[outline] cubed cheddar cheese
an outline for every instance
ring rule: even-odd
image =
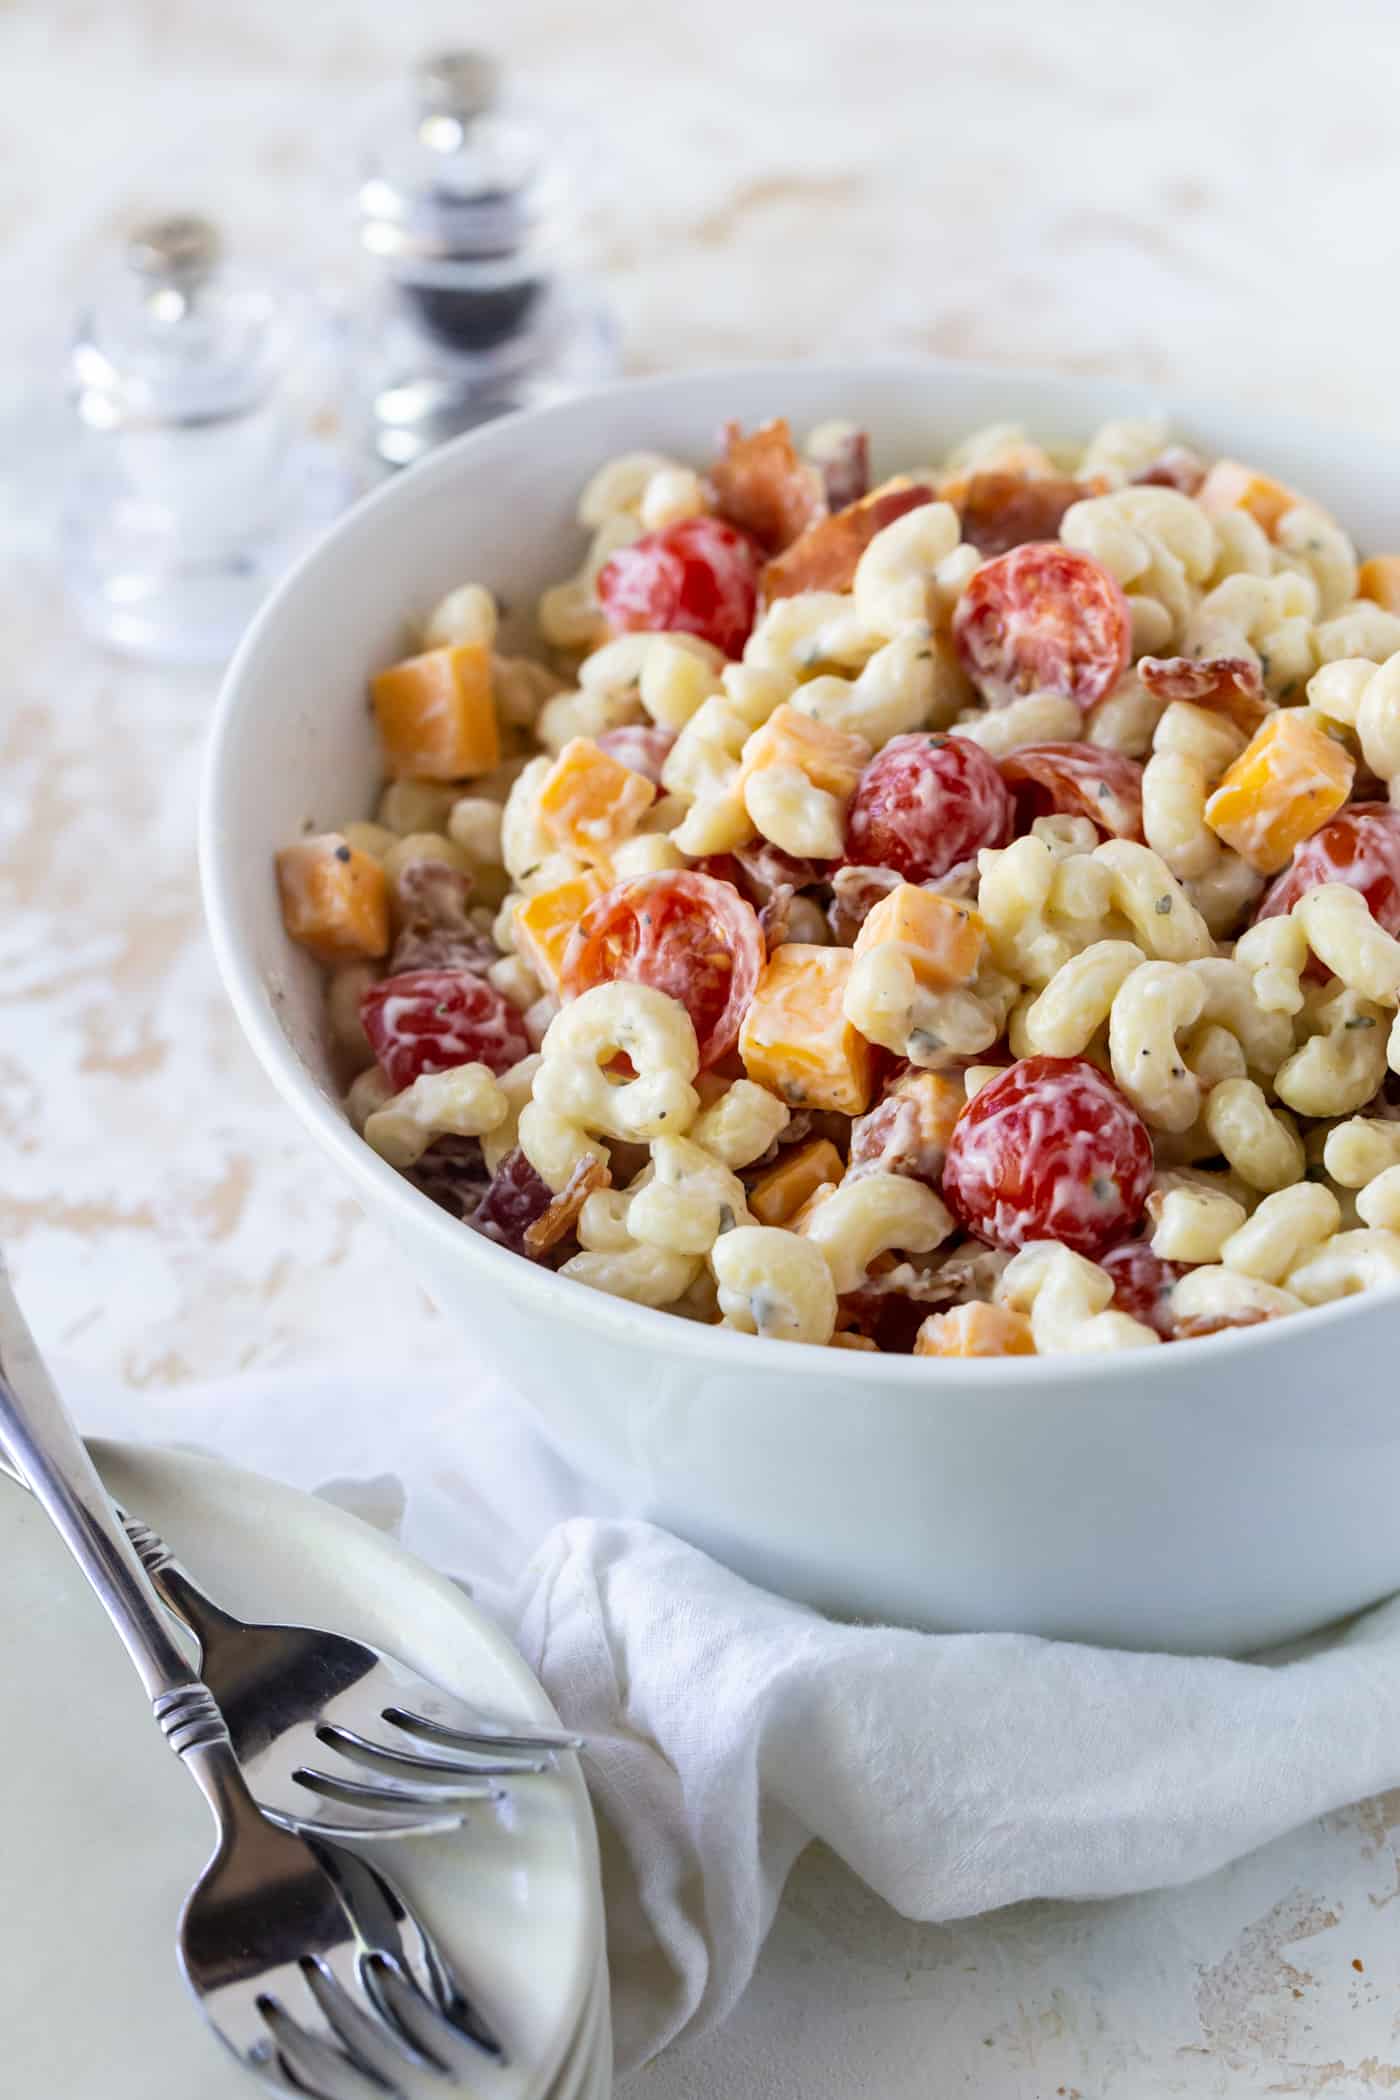
[[[758,770],[773,766],[797,768],[816,788],[844,800],[851,795],[872,753],[866,739],[822,723],[784,703],[746,739],[741,756],[740,787]]]
[[[587,737],[575,737],[565,744],[539,788],[538,817],[547,834],[563,849],[595,865],[607,865],[613,848],[629,837],[657,795],[653,782],[621,763]]]
[[[762,1226],[786,1226],[818,1188],[839,1183],[845,1170],[841,1155],[828,1139],[816,1139],[786,1152],[751,1188],[748,1201],[751,1213]]]
[[[926,1318],[917,1332],[913,1354],[923,1356],[960,1357],[992,1357],[1036,1354],[1030,1324],[1024,1314],[987,1303],[972,1302]]]
[[[1299,497],[1284,485],[1256,470],[1233,460],[1219,460],[1211,467],[1197,495],[1197,500],[1206,511],[1216,514],[1237,509],[1246,510],[1271,538],[1275,536],[1281,518],[1299,503]]]
[[[564,954],[573,930],[589,906],[604,892],[605,884],[601,876],[592,870],[583,870],[559,884],[523,899],[515,908],[512,923],[516,952],[545,987],[558,992]]]
[[[1371,557],[1361,563],[1358,574],[1358,595],[1375,603],[1391,613],[1400,614],[1400,555],[1385,554]]]
[[[288,934],[324,963],[335,964],[381,957],[388,951],[390,936],[388,885],[382,865],[368,853],[348,843],[339,833],[329,833],[307,838],[277,854],[276,868],[282,916]]]
[[[1324,825],[1347,800],[1354,776],[1354,762],[1342,745],[1329,735],[1320,717],[1307,708],[1282,708],[1267,719],[1230,767],[1205,805],[1205,823],[1260,874],[1273,875],[1285,866],[1297,845]]]
[[[490,653],[481,644],[469,643],[434,649],[392,665],[371,680],[371,692],[386,768],[392,779],[462,780],[492,771],[500,761],[500,739],[493,694]]]
[[[852,951],[789,942],[776,950],[761,976],[740,1031],[739,1048],[748,1076],[792,1105],[859,1115],[868,1105],[873,1087],[873,1050],[844,1017],[843,999],[853,960]]]
[[[857,934],[853,952],[858,956],[879,945],[896,944],[904,950],[919,982],[930,987],[946,987],[965,983],[977,970],[985,940],[985,928],[976,910],[968,903],[939,895],[913,884],[901,883],[872,907]]]

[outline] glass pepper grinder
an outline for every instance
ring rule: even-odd
[[[217,229],[202,217],[178,214],[141,225],[103,271],[79,323],[68,370],[78,439],[62,525],[68,580],[84,623],[97,638],[128,652],[167,663],[217,663],[230,652],[269,586],[310,536],[354,493],[343,465],[316,421],[327,413],[307,392],[314,345],[309,315],[283,286],[229,264]]]
[[[413,74],[407,112],[402,105],[370,135],[358,197],[362,247],[380,268],[369,310],[364,368],[372,450],[389,467],[410,464],[440,442],[495,416],[596,383],[617,369],[616,336],[607,305],[583,277],[563,267],[582,191],[584,151],[565,120],[513,104],[504,96],[498,66],[486,52],[466,50],[442,53],[423,62]]]

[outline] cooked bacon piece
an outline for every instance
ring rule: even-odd
[[[468,1221],[482,1235],[519,1254],[529,1254],[527,1235],[535,1223],[548,1213],[556,1198],[517,1146],[502,1158],[487,1190]]]
[[[882,898],[899,886],[902,877],[892,868],[859,865],[844,867],[835,871],[831,879],[832,896],[827,915],[835,939],[842,947],[851,945],[869,913]]]
[[[821,449],[809,448],[809,456],[821,471],[829,508],[834,512],[858,502],[869,491],[869,433],[854,427],[848,427]]]
[[[472,879],[444,862],[425,857],[402,868],[394,885],[396,910],[403,923],[389,961],[388,974],[394,976],[426,969],[439,970],[484,969],[499,958],[493,941],[470,922],[467,911]]]
[[[766,901],[759,910],[759,924],[764,937],[766,951],[769,955],[788,940],[792,904],[797,892],[790,884],[780,883],[773,887]]]
[[[1195,659],[1180,656],[1169,659],[1142,657],[1137,666],[1138,675],[1147,692],[1168,702],[1184,701],[1225,716],[1248,738],[1275,707],[1264,694],[1259,666],[1248,657]]]
[[[765,602],[813,590],[842,593],[850,589],[862,552],[881,530],[909,511],[934,501],[934,491],[925,485],[891,483],[811,526],[763,571],[760,588]]]
[[[1134,485],[1153,485],[1173,488],[1189,496],[1195,496],[1205,478],[1205,465],[1195,453],[1185,446],[1176,445],[1166,448],[1158,458],[1133,478]]]
[[[1057,476],[1028,476],[1007,471],[992,470],[972,473],[961,505],[962,537],[990,559],[1021,544],[1056,539],[1066,510],[1091,492],[1073,478]]]
[[[820,471],[797,455],[786,419],[777,418],[747,437],[736,422],[724,426],[725,454],[710,472],[710,483],[716,510],[723,519],[751,535],[770,555],[780,553],[827,513],[827,500]]]
[[[708,855],[696,861],[694,870],[730,883],[759,910],[780,890],[794,892],[826,880],[830,864],[800,858],[761,838],[753,844],[737,848],[731,853]]]
[[[485,1166],[480,1139],[446,1135],[436,1139],[414,1167],[407,1170],[407,1179],[438,1205],[460,1220],[471,1221],[486,1194],[491,1179]]]
[[[585,1158],[577,1164],[563,1190],[554,1196],[547,1209],[526,1226],[523,1234],[524,1252],[537,1258],[549,1251],[574,1228],[588,1194],[610,1186],[610,1172],[605,1164],[593,1158]]]
[[[1249,1327],[1266,1322],[1279,1316],[1257,1309],[1245,1309],[1229,1315],[1194,1315],[1178,1322],[1173,1331],[1176,1340],[1206,1337],[1235,1328]]]

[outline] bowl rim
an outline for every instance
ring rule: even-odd
[[[321,1091],[282,1030],[252,959],[242,952],[236,932],[238,884],[246,878],[221,815],[223,776],[239,734],[244,689],[253,682],[264,639],[310,580],[338,563],[346,546],[376,531],[381,519],[413,505],[418,490],[455,477],[479,452],[489,452],[521,427],[567,421],[619,396],[662,397],[700,382],[780,380],[786,376],[935,383],[940,375],[1019,383],[1091,402],[1095,387],[1137,394],[1182,419],[1228,415],[1231,405],[1171,389],[1033,367],[997,366],[930,356],[827,360],[743,360],[623,379],[546,406],[512,412],[444,444],[423,461],[362,496],[295,561],[260,607],[223,674],[205,742],[198,805],[198,860],[205,921],[220,977],[245,1037],[277,1090],[348,1175],[370,1215],[385,1205],[409,1230],[431,1234],[446,1258],[476,1266],[547,1315],[563,1313],[613,1340],[757,1373],[812,1373],[857,1385],[920,1389],[932,1399],[940,1382],[928,1359],[803,1343],[781,1343],[624,1301],[542,1267],[472,1232],[381,1159]],[[1385,1306],[1394,1294],[1368,1291],[1272,1320],[1194,1338],[1184,1364],[1175,1346],[1026,1358],[948,1358],[949,1374],[1012,1398],[1054,1387],[1102,1384],[1130,1360],[1135,1385],[1275,1348],[1283,1334],[1297,1339]],[[1326,436],[1326,427],[1297,417],[1269,417],[1279,432]]]

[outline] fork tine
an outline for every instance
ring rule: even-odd
[[[391,2085],[405,2059],[421,2070],[443,2073],[449,2069],[443,2055],[392,2018],[386,2017],[376,1994],[368,1988],[355,1947],[348,1944],[302,1964],[307,1985],[321,2013],[355,2063]]]
[[[316,2094],[323,2100],[405,2100],[402,2091],[395,2083],[351,2058],[335,2042],[309,2030],[289,2014],[279,2000],[269,1995],[260,1998],[257,2004],[276,2047],[278,2065],[294,2092]]]
[[[375,1999],[397,2026],[428,2047],[427,2036],[452,2038],[454,2054],[465,2070],[469,2062],[479,2065],[483,2055],[498,2068],[504,2068],[507,2060],[503,2044],[476,2007],[463,1997],[455,1996],[456,1983],[449,1975],[444,1981],[451,2008],[425,1996],[400,1962],[381,1952],[365,1958],[367,1983]]]
[[[458,1726],[395,1706],[384,1709],[381,1719],[409,1734],[448,1748],[535,1751],[578,1751],[583,1747],[584,1739],[567,1731],[546,1729],[520,1730],[471,1718],[469,1726]]]
[[[388,1805],[381,1805],[379,1799],[355,1804],[324,1799],[320,1808],[313,1805],[313,1791],[308,1786],[306,1812],[293,1815],[261,1803],[267,1820],[289,1833],[318,1837],[331,1842],[362,1841],[442,1834],[461,1828],[465,1816],[449,1795],[438,1793],[432,1803],[415,1810],[397,1805],[400,1797],[392,1797]]]
[[[468,1761],[429,1757],[375,1742],[337,1723],[322,1723],[316,1730],[318,1741],[371,1770],[416,1781],[430,1782],[434,1792],[448,1790],[448,1782],[544,1773],[555,1768],[557,1758],[552,1751],[531,1758],[522,1754],[508,1759]]]
[[[301,1765],[293,1775],[299,1784],[329,1801],[357,1808],[433,1807],[444,1803],[452,1810],[454,1801],[476,1799],[495,1802],[505,1798],[505,1789],[491,1782],[461,1783],[452,1790],[440,1788],[418,1791],[391,1780],[360,1780]],[[460,1811],[453,1809],[452,1821],[459,1824],[467,1819]]]
[[[339,1889],[348,1916],[354,1920],[361,1942],[366,1990],[382,2009],[416,2032],[410,2012],[431,2018],[435,2036],[441,2033],[439,2022],[498,2062],[505,2062],[504,2045],[464,1986],[424,1919],[409,1907],[391,1880],[362,1855],[342,1849],[316,1846],[317,1855]]]

